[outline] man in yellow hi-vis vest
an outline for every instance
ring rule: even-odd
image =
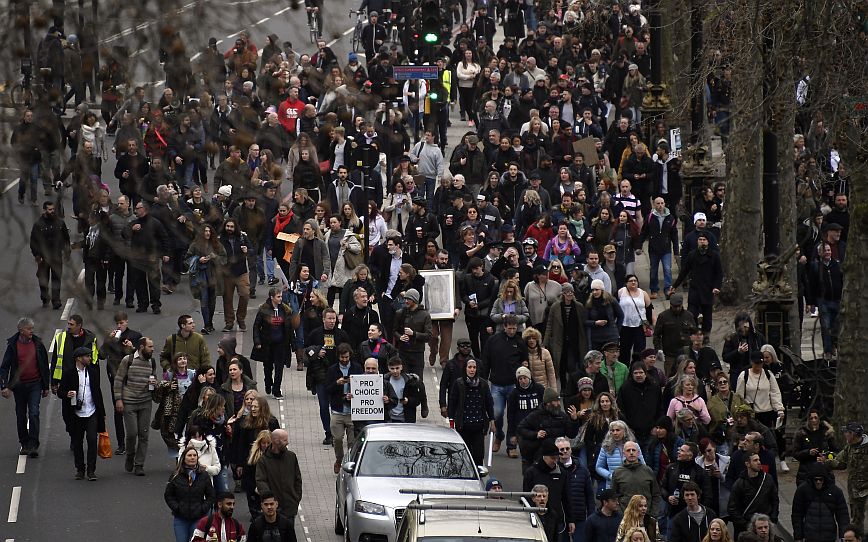
[[[69,317],[67,324],[67,330],[56,334],[50,367],[52,392],[57,393],[61,378],[65,370],[69,370],[75,367],[74,360],[70,357],[76,348],[83,347],[89,348],[92,352],[92,363],[97,366],[99,353],[96,338],[93,332],[84,329],[82,315],[74,314]]]

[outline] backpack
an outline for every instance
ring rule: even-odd
[[[124,377],[123,381],[123,385],[126,386],[128,382],[129,368],[131,366],[133,357],[129,357],[133,355],[133,354],[128,355],[130,361],[127,365],[127,372]],[[151,362],[151,373],[154,374],[156,373],[156,363],[153,355],[150,360]],[[174,342],[173,344],[173,351],[174,349]],[[174,333],[173,336],[174,339]]]

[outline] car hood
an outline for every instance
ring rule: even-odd
[[[466,490],[483,490],[481,480],[465,480],[426,478],[403,478],[369,477],[362,476],[354,479],[357,491],[355,497],[360,500],[381,504],[390,508],[404,508],[416,496],[409,494],[400,494],[399,489],[437,489],[461,491]]]

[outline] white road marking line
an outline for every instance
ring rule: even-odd
[[[84,279],[85,274],[85,270],[83,269],[82,269],[79,274],[77,281],[80,283],[82,283]]]
[[[67,320],[69,316],[74,302],[74,298],[69,298],[67,301],[64,309],[61,316],[61,320]]]
[[[50,346],[48,350],[49,355],[53,354],[55,346],[56,346],[56,339],[57,335],[61,332],[61,328],[56,328],[52,337],[53,337]]]
[[[4,188],[2,193],[5,194],[14,188],[18,185],[20,181],[20,177],[18,178],[17,178],[11,182]]]
[[[17,522],[18,513],[18,509],[20,501],[21,490],[21,486],[14,486],[12,492],[10,507],[7,522],[9,523],[13,523]]]
[[[291,7],[289,6],[275,12],[274,16],[277,16],[282,14],[291,9]]]
[[[345,36],[353,32],[355,28],[356,27],[350,27],[345,31],[341,34]]]
[[[18,457],[18,461],[16,470],[16,474],[25,474],[27,456],[25,455],[19,455]]]
[[[303,528],[306,535],[309,534],[309,528],[306,526],[303,527]]]
[[[255,25],[259,25],[270,20],[270,17],[266,17],[262,19],[253,24]]]
[[[241,30],[227,36],[226,35],[226,39],[233,39],[237,36],[240,35],[243,30]]]
[[[130,58],[137,56],[145,52],[148,49],[139,49],[130,54]]]
[[[149,27],[152,23],[153,22],[147,22],[136,26],[135,29],[138,30],[143,30]]]
[[[195,54],[189,59],[192,61],[194,61],[200,57],[202,53],[200,52]]]
[[[14,539],[8,538],[10,539],[6,539],[5,542],[14,542]]]

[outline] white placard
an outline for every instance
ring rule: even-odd
[[[682,148],[681,133],[680,128],[675,128],[670,130],[670,151],[673,156],[680,157]]]
[[[385,406],[383,402],[383,376],[379,374],[362,374],[360,375],[351,375],[350,390],[352,395],[351,402],[351,420],[356,421],[385,421]]]

